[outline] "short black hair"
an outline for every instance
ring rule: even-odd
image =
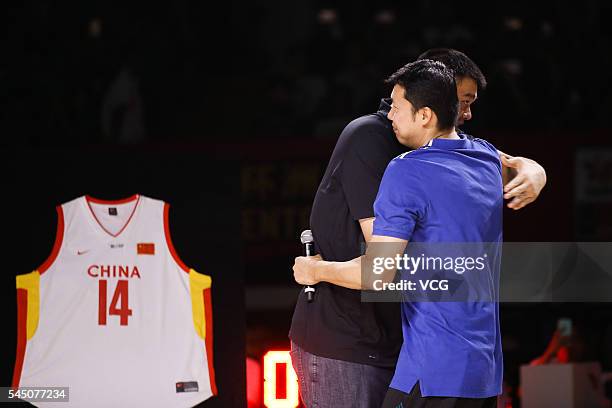
[[[394,85],[400,85],[405,89],[404,96],[412,105],[415,112],[424,107],[428,107],[435,112],[438,120],[438,130],[444,130],[452,128],[455,123],[459,107],[454,73],[441,62],[423,59],[405,65],[390,76],[385,82]]]
[[[416,60],[427,59],[441,62],[453,71],[456,78],[460,79],[466,77],[473,79],[477,84],[479,92],[486,89],[487,83],[485,76],[475,62],[462,52],[454,49],[444,48],[434,48],[426,51],[419,56]]]

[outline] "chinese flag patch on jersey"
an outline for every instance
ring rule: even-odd
[[[155,244],[153,243],[138,243],[137,246],[137,254],[154,255],[155,253]]]

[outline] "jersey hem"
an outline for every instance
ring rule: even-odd
[[[378,229],[374,228],[373,231],[373,235],[383,236],[387,236],[396,238],[400,239],[409,240],[410,236],[404,232],[400,232],[392,230],[382,229]]]

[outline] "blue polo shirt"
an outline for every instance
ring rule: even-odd
[[[482,398],[501,394],[503,367],[497,293],[499,289],[500,246],[502,239],[502,214],[503,202],[501,165],[496,148],[484,140],[468,138],[461,134],[459,139],[434,139],[429,145],[399,156],[390,162],[383,177],[374,206],[375,213],[374,234],[404,239],[410,242],[432,243],[439,246],[443,243],[494,243],[496,253],[487,257],[485,287],[490,293],[489,301],[402,302],[402,324],[404,340],[391,386],[408,394],[418,380],[423,396],[436,396]],[[417,279],[427,275],[412,275]]]

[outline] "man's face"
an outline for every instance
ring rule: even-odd
[[[424,133],[424,129],[416,123],[416,116],[418,113],[414,112],[412,104],[404,98],[405,92],[404,87],[396,84],[393,89],[391,95],[392,102],[390,110],[387,117],[392,123],[393,130],[399,142],[403,145],[414,149],[421,146],[420,141]]]
[[[457,90],[457,96],[460,103],[459,114],[457,120],[457,125],[461,125],[472,118],[471,108],[471,104],[475,102],[477,98],[477,93],[478,87],[476,82],[474,79],[467,77],[456,78]]]

